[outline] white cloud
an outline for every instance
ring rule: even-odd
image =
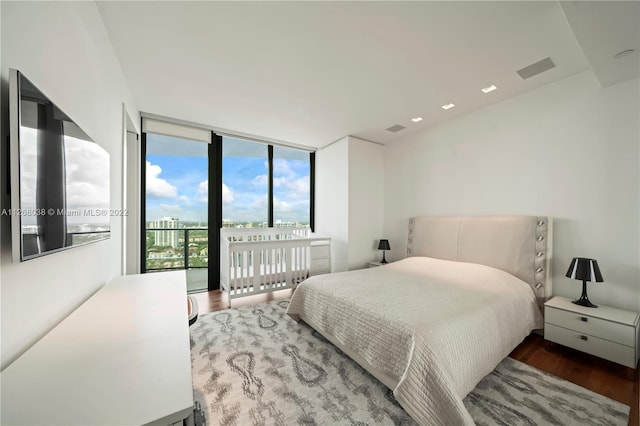
[[[148,161],[146,163],[146,192],[149,197],[154,198],[173,198],[177,197],[177,188],[164,179],[160,178],[159,175],[163,172],[160,166],[152,164]]]
[[[293,206],[286,201],[281,200],[275,197],[274,196],[273,202],[273,206],[275,211],[280,212],[288,212],[293,210]]]
[[[109,178],[109,154],[96,144],[65,136],[64,141],[65,148],[67,208],[71,209],[91,207],[96,208],[108,208],[110,199]]]
[[[72,210],[90,208],[108,208],[110,199],[109,174],[109,155],[106,151],[96,144],[71,137],[65,136],[64,140],[65,158],[66,208]],[[38,167],[37,130],[21,126],[21,150],[20,154],[21,180],[20,184],[21,208],[36,208],[36,190]]]
[[[207,180],[201,181],[198,185],[197,191],[195,197],[196,201],[203,203],[207,203],[208,201],[208,178]]]
[[[251,194],[251,195],[253,199],[251,205],[254,210],[266,211],[268,204],[268,198],[267,194]]]
[[[279,188],[287,184],[287,178],[283,177],[275,177],[274,175],[273,182],[273,187],[275,188]]]
[[[160,208],[169,213],[179,213],[183,212],[183,210],[179,205],[175,204],[166,204],[162,203],[161,205],[160,203]]]
[[[252,183],[255,186],[260,188],[261,187],[267,187],[268,185],[268,175],[264,174],[263,175],[259,175],[253,178]]]
[[[222,186],[222,198],[223,204],[231,204],[234,200],[234,194],[233,190],[223,183]]]
[[[292,195],[294,198],[307,197],[310,191],[310,180],[308,176],[303,177],[292,181],[289,187],[293,193]]]
[[[274,159],[274,169],[276,173],[273,180],[275,188],[279,189],[279,195],[288,199],[293,199],[308,198],[310,181],[308,175],[301,177],[292,167],[289,161],[282,159]]]
[[[208,203],[208,179],[199,183],[195,199],[200,202],[204,203]],[[222,200],[224,204],[231,204],[234,200],[234,192],[227,185],[223,183],[222,186]]]
[[[292,168],[290,162],[284,159],[280,159],[276,158],[274,161],[274,170],[277,171],[277,174],[290,178],[296,176],[296,172]]]
[[[310,183],[309,176],[303,176],[303,177],[292,179],[282,177],[274,178],[274,188],[279,196],[284,199],[291,200],[308,199],[310,190]]]

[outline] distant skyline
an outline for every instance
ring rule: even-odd
[[[162,155],[167,153],[166,149],[159,154],[147,154],[146,165],[146,222],[163,217],[174,217],[184,221],[207,222],[208,179],[207,170],[206,144],[205,148],[200,152],[201,156],[188,155]],[[268,166],[266,156],[266,145],[225,138],[227,144],[235,144],[234,149],[228,149],[223,152],[223,219],[239,222],[267,222]],[[288,149],[274,149],[274,220],[308,222],[309,218],[309,169],[308,152],[290,153]],[[180,141],[182,144],[201,144],[200,142]],[[189,154],[199,154],[193,149],[187,148]]]

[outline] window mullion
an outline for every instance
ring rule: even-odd
[[[311,152],[309,155],[310,165],[309,177],[310,185],[309,214],[309,223],[311,232],[315,232],[315,152]]]
[[[274,219],[273,198],[273,145],[268,145],[268,227],[273,227],[274,223],[273,217]]]

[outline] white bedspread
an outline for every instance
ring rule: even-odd
[[[344,347],[362,357],[374,368],[395,379],[398,384],[393,391],[397,400],[415,420],[424,425],[453,425],[474,424],[461,400],[490,372],[534,329],[542,327],[542,318],[532,290],[528,284],[505,272],[487,266],[422,257],[411,257],[380,267],[311,277],[298,286],[287,311],[297,321],[302,314],[322,333],[328,333]]]

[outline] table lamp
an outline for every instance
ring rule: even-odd
[[[582,294],[579,299],[572,302],[578,305],[588,307],[597,308],[597,305],[592,304],[589,300],[587,295],[586,284],[587,281],[594,282],[603,282],[603,278],[599,269],[597,261],[594,259],[575,257],[572,261],[566,274],[566,277],[578,280],[582,280],[583,284],[582,290]]]
[[[383,250],[383,257],[381,261],[382,264],[388,263],[385,258],[385,256],[386,250],[390,250],[390,248],[389,241],[386,239],[380,239],[379,241],[378,250]]]

